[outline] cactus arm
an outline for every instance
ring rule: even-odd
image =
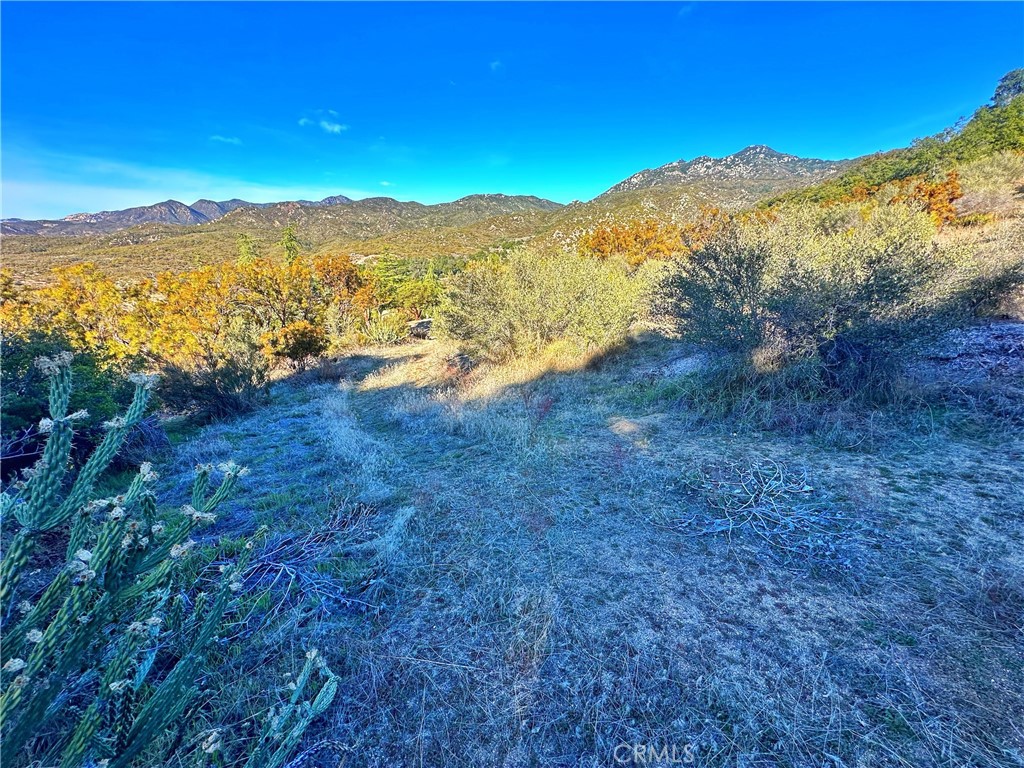
[[[304,703],[298,720],[283,739],[279,747],[270,758],[266,768],[281,768],[311,723],[324,712],[336,696],[338,685],[337,678],[331,675],[318,694],[311,706],[308,702]]]
[[[48,514],[56,504],[66,473],[72,444],[73,430],[69,419],[62,415],[52,422],[52,427],[41,458],[34,466],[24,492],[25,502],[15,508],[15,513],[21,523],[30,531],[45,530],[49,525]]]
[[[196,509],[201,509],[205,500],[210,481],[210,475],[213,468],[209,465],[202,465],[197,468],[197,473],[193,485],[191,499],[192,506]]]
[[[338,679],[322,660],[315,649],[307,653],[307,660],[297,680],[292,695],[280,714],[267,723],[257,748],[245,763],[245,768],[281,768],[313,720],[320,716],[333,701],[337,693]],[[312,673],[318,667],[327,679],[312,703],[305,701],[300,702]],[[277,749],[267,758],[268,746],[275,741],[279,741]]]
[[[114,731],[123,731],[125,727],[124,698],[129,695],[128,689],[137,690],[142,681],[134,677],[130,684],[125,681],[131,676],[131,668],[145,636],[138,632],[128,631],[123,634],[114,657],[107,667],[101,679],[98,691],[80,721],[63,753],[60,768],[77,768],[81,765],[102,722],[102,715],[109,708],[115,712]],[[152,639],[155,632],[151,627],[147,632]],[[140,614],[138,618],[149,618]],[[149,609],[142,612],[148,614]]]
[[[60,572],[46,589],[40,598],[16,626],[13,630],[5,631],[4,642],[4,657],[22,657],[22,651],[25,646],[25,636],[30,629],[40,625],[46,617],[55,611],[59,603],[64,597],[71,584],[71,577],[69,572],[65,569]]]
[[[103,440],[90,456],[81,470],[65,500],[47,522],[43,530],[48,530],[66,521],[87,502],[94,489],[96,482],[107,468],[120,448],[129,430],[141,420],[149,400],[149,388],[138,384],[131,404],[123,418],[113,422]]]
[[[33,548],[33,542],[23,529],[14,536],[8,549],[0,562],[0,606],[5,614],[10,610],[12,597],[21,577],[25,570]]]

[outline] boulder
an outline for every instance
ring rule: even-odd
[[[432,318],[423,318],[423,319],[411,321],[408,324],[410,336],[421,339],[426,339],[430,337],[432,326]]]

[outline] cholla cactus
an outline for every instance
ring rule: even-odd
[[[281,768],[313,720],[323,713],[332,702],[337,692],[338,680],[315,648],[307,652],[305,665],[294,684],[294,689],[288,703],[275,712],[271,712],[259,743],[245,764],[245,768]],[[316,695],[302,700],[312,675],[317,669],[325,680]]]
[[[11,767],[28,763],[77,768],[91,761],[105,761],[109,768],[126,768],[179,716],[191,700],[206,648],[218,631],[253,546],[249,543],[235,565],[226,569],[214,589],[187,610],[169,592],[175,571],[195,529],[214,520],[214,509],[230,494],[244,470],[234,465],[222,466],[223,480],[211,491],[211,467],[200,467],[190,503],[174,521],[160,521],[151,485],[156,476],[146,463],[123,494],[107,499],[93,499],[96,483],[118,451],[128,430],[143,416],[152,381],[139,377],[133,401],[124,416],[108,423],[108,433],[69,486],[65,481],[76,414],[66,415],[71,392],[70,358],[64,356],[40,362],[50,379],[50,417],[40,426],[50,434],[42,456],[25,481],[0,497],[3,518],[13,515],[21,526],[0,563],[0,611],[4,639],[0,663],[0,763]],[[37,537],[66,523],[71,523],[64,565],[34,602],[17,593]],[[159,676],[152,674],[159,647],[166,644],[168,613],[174,608],[174,644],[184,651],[171,663],[164,659]]]

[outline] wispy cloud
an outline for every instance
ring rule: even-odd
[[[696,9],[697,5],[695,2],[684,2],[679,7],[677,11],[676,18],[681,19],[686,17],[693,13]]]
[[[490,62],[489,67],[492,72],[496,72],[503,68],[503,62],[500,60],[495,60]]]
[[[230,136],[224,136],[217,134],[209,136],[209,140],[213,142],[222,143],[233,145],[241,145],[242,143],[241,138]]]
[[[384,187],[389,187],[393,186],[393,183],[389,181],[380,181],[379,184]]]
[[[324,110],[315,110],[298,120],[298,124],[303,127],[313,126],[317,126],[325,132],[329,134],[337,135],[349,129],[348,125],[337,121],[338,111],[331,109]]]

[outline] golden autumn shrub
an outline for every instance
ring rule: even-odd
[[[276,362],[285,362],[293,367],[302,367],[308,359],[322,355],[328,349],[328,339],[323,329],[302,319],[288,324],[280,329],[266,332],[261,337],[262,350],[269,359]]]
[[[930,215],[937,228],[952,222],[957,218],[957,211],[954,203],[964,196],[958,171],[954,170],[948,173],[944,179],[933,180],[921,175],[913,176],[894,182],[870,186],[862,183],[854,186],[850,193],[829,204],[860,203],[888,198],[888,203],[892,205],[904,204],[917,207]]]
[[[604,259],[616,257],[623,258],[632,269],[650,259],[668,259],[684,250],[680,228],[672,224],[665,224],[654,219],[645,219],[631,222],[621,225],[600,226],[582,235],[578,244],[578,249],[581,256],[588,256]]]
[[[377,308],[372,284],[348,256],[325,255],[312,259],[300,256],[288,262],[251,256],[245,260],[178,273],[164,273],[142,281],[116,281],[89,262],[53,271],[53,280],[41,289],[29,290],[18,288],[8,273],[0,282],[0,314],[5,340],[42,335],[59,337],[72,351],[90,354],[104,367],[123,374],[133,370],[159,370],[168,374],[160,395],[168,402],[220,414],[258,401],[266,380],[267,362],[294,364],[324,352],[328,344],[327,327],[345,327],[340,318],[350,315],[360,320]]]

